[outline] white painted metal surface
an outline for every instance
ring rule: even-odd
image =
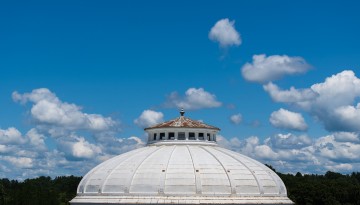
[[[230,203],[229,199],[240,200],[251,199],[248,197],[257,197],[260,199],[276,201],[277,197],[282,202],[287,198],[285,186],[279,177],[271,170],[259,162],[240,154],[217,146],[204,144],[181,144],[160,143],[131,151],[113,158],[97,166],[86,175],[80,183],[77,190],[78,196],[72,202],[72,203],[94,199],[98,200],[116,197],[117,196],[126,196],[128,201],[132,197],[138,198],[141,196],[168,197],[183,197],[183,199],[197,197],[199,201],[210,197],[219,197],[219,200],[224,200]],[[292,202],[288,199],[288,203]]]

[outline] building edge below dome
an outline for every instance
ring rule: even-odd
[[[257,204],[276,205],[290,205],[294,204],[288,197],[284,196],[277,196],[255,197],[202,197],[193,197],[195,196],[187,197],[170,197],[160,196],[156,197],[132,196],[78,196],[69,202],[72,205],[82,205],[87,204],[91,205],[114,204],[122,204],[120,205],[129,204],[160,204],[164,205],[171,204],[211,204],[215,205],[220,204],[229,204],[236,205],[234,204],[249,205]]]

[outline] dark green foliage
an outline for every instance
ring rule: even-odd
[[[32,205],[30,204],[39,205],[56,205],[60,204],[62,205],[69,204],[68,202],[75,197],[76,193],[76,189],[82,177],[68,176],[63,176],[52,179],[49,177],[41,177],[33,179],[27,179],[23,182],[19,182],[15,180],[0,179],[0,205]]]
[[[325,175],[303,174],[299,173],[299,172],[294,175],[277,173],[283,180],[287,188],[289,198],[297,204],[302,205],[331,205],[344,204],[349,205],[351,204],[360,205],[360,172],[355,172],[349,175],[345,175],[338,173],[328,171]],[[13,205],[48,205],[57,204],[66,205],[76,194],[76,189],[82,177],[69,176],[67,177],[63,176],[52,179],[49,177],[41,177],[33,179],[28,179],[22,182],[19,182],[15,180],[0,179],[0,205],[10,204]],[[270,165],[269,167],[275,171]]]
[[[302,205],[333,205],[344,204],[349,205],[351,204],[360,205],[360,172],[353,173],[349,175],[345,175],[329,171],[324,175],[306,174],[296,173],[296,175],[289,174],[285,174],[277,173],[283,181],[287,188],[288,196],[291,200],[297,204]],[[268,167],[272,168],[271,166]]]
[[[298,174],[295,176],[288,174],[279,174],[285,184],[287,188],[289,198],[297,204],[312,204],[323,205],[327,204],[331,205],[340,204],[356,204],[360,205],[360,182],[357,178],[352,176],[359,176],[360,173],[354,173],[351,175],[343,175],[339,173],[328,172],[324,175],[313,175],[315,174],[308,175],[306,174],[302,176]]]

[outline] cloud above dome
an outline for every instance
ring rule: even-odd
[[[104,117],[103,115],[84,112],[82,107],[75,104],[62,101],[55,94],[46,88],[40,88],[28,93],[23,93],[13,92],[12,97],[14,101],[22,104],[25,109],[30,108],[27,112],[32,127],[26,134],[22,134],[18,129],[11,127],[4,129],[0,129],[0,170],[5,173],[4,177],[9,174],[18,179],[22,179],[42,175],[48,175],[55,176],[64,174],[64,170],[73,174],[81,175],[100,162],[118,154],[137,148],[144,146],[144,143],[141,138],[135,136],[125,137],[119,137],[120,126],[120,122],[110,117]],[[30,107],[26,106],[30,103]]]
[[[308,71],[311,67],[303,58],[299,57],[292,57],[285,55],[278,55],[266,56],[264,53],[259,55],[253,55],[253,59],[252,63],[247,63],[241,67],[241,72],[243,77],[247,80],[253,82],[262,83],[267,83],[271,81],[277,80],[287,75],[291,75],[302,74]]]
[[[22,144],[26,143],[27,140],[23,138],[23,137],[20,132],[16,128],[12,127],[6,129],[5,130],[1,129],[0,130],[0,144]]]
[[[37,121],[37,123],[66,128],[70,130],[83,129],[94,131],[103,131],[108,130],[117,126],[118,122],[109,117],[103,117],[102,115],[85,113],[81,111],[82,108],[74,104],[63,102],[59,99],[56,95],[46,88],[39,88],[32,91],[33,92],[21,94],[15,91],[12,95],[13,100],[22,104],[28,103],[32,103],[32,107],[30,112],[33,119]]]
[[[241,123],[242,121],[242,116],[239,112],[238,114],[234,114],[230,116],[230,120],[233,124],[237,125]]]
[[[138,126],[142,128],[144,128],[152,126],[159,123],[164,122],[163,116],[164,118],[164,116],[162,112],[159,112],[151,110],[144,110],[138,118],[134,120],[134,123]]]
[[[102,148],[94,144],[89,143],[84,137],[78,136],[74,134],[72,134],[66,137],[67,138],[63,137],[58,139],[58,147],[59,151],[61,151],[65,153],[68,159],[75,159],[73,160],[82,159],[88,159],[93,158],[101,154],[102,152]]]
[[[308,88],[302,89],[297,89],[292,87],[288,90],[280,90],[277,85],[270,83],[264,86],[264,90],[269,93],[270,97],[277,102],[281,102],[290,104],[299,108],[315,117],[322,122],[328,131],[335,131],[356,132],[360,132],[360,104],[355,102],[360,96],[360,79],[356,77],[354,72],[350,70],[346,70],[327,78],[326,78],[324,82],[314,84]]]
[[[215,24],[211,29],[208,36],[210,40],[214,41],[219,43],[220,47],[224,48],[232,46],[237,46],[241,45],[241,38],[239,33],[235,28],[235,21],[231,21],[227,18],[217,21]]]
[[[324,171],[324,167],[333,171],[343,171],[347,172],[351,170],[360,168],[360,161],[357,156],[360,154],[360,146],[359,141],[350,142],[338,140],[337,135],[345,135],[345,133],[335,133],[327,135],[314,139],[306,135],[295,135],[290,133],[284,134],[279,133],[267,138],[262,141],[256,136],[252,136],[244,139],[240,139],[236,137],[228,139],[222,136],[218,136],[218,141],[221,147],[222,146],[249,156],[276,167],[280,172],[291,172],[289,173],[304,172],[321,173]]]
[[[164,105],[167,107],[178,108],[183,108],[186,110],[195,110],[207,108],[214,108],[219,107],[223,104],[222,103],[218,101],[215,95],[206,91],[202,88],[190,88],[186,91],[184,96],[180,96],[177,92],[172,92],[167,98],[167,100]]]
[[[305,131],[309,128],[308,127],[304,119],[300,113],[291,112],[291,111],[282,108],[278,110],[271,113],[269,121],[274,127],[291,130],[301,131]]]

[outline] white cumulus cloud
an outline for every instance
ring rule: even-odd
[[[304,111],[308,112],[322,122],[327,130],[331,131],[360,132],[360,105],[357,101],[360,97],[360,79],[356,77],[354,72],[350,70],[346,70],[330,77],[326,78],[324,82],[315,84],[309,88],[301,89],[290,88],[290,90],[281,90],[275,85],[271,83],[263,87],[270,95],[274,101],[279,102],[289,103],[296,106]]]
[[[360,156],[360,143],[337,141],[335,136],[332,134],[315,139],[312,139],[305,135],[296,136],[296,135],[289,133],[287,134],[277,134],[262,141],[257,136],[252,136],[244,139],[234,138],[228,139],[222,136],[218,136],[220,146],[228,148],[273,166],[278,170],[282,172],[290,172],[295,173],[299,171],[302,172],[323,173],[328,170],[346,172],[359,170],[360,166],[360,159],[357,157]]]
[[[42,134],[37,131],[37,129],[33,128],[27,132],[26,135],[26,137],[30,140],[28,140],[30,145],[38,150],[45,150],[46,148],[45,139],[46,137]]]
[[[347,163],[340,163],[342,164],[331,165],[327,165],[326,168],[331,171],[350,171],[354,168],[353,167],[351,164]]]
[[[33,160],[31,158],[25,157],[16,157],[10,156],[6,156],[2,158],[4,159],[3,160],[10,162],[11,164],[18,168],[32,168],[33,166]]]
[[[80,106],[62,101],[52,92],[46,88],[40,88],[28,93],[23,93],[13,92],[12,97],[14,101],[23,104],[30,104],[29,116],[34,127],[29,130],[26,134],[22,135],[16,128],[0,129],[0,169],[7,172],[8,177],[22,180],[26,178],[34,177],[44,175],[48,175],[53,177],[70,173],[77,175],[83,175],[96,165],[105,160],[122,153],[145,145],[141,138],[135,136],[127,137],[121,137],[119,131],[119,122],[109,117],[105,117],[100,114],[85,113]]]
[[[0,144],[22,144],[26,142],[26,140],[22,135],[20,132],[20,131],[13,127],[10,127],[10,128],[3,130],[4,129],[0,129]]]
[[[238,46],[241,44],[241,40],[240,35],[236,30],[234,25],[236,21],[231,21],[227,18],[217,21],[215,24],[211,29],[208,36],[212,40],[219,43],[221,47]]]
[[[230,116],[230,120],[232,123],[237,125],[241,123],[242,121],[242,116],[239,112],[238,114],[233,114],[235,115]]]
[[[134,123],[140,127],[143,128],[149,127],[156,124],[160,123],[164,121],[163,118],[164,116],[162,112],[159,112],[151,110],[144,110],[138,118],[134,120]]]
[[[73,134],[65,138],[59,138],[58,140],[58,144],[59,150],[64,152],[65,153],[67,157],[72,158],[85,159],[89,159],[95,157],[95,155],[99,155],[102,152],[100,147],[87,141],[84,137],[78,136],[77,136]]]
[[[118,123],[110,117],[103,117],[102,115],[94,114],[90,114],[82,112],[80,107],[74,104],[63,102],[53,93],[49,90],[45,88],[41,88],[34,90],[30,93],[21,94],[15,91],[12,95],[14,101],[19,102],[23,104],[29,102],[33,103],[31,110],[31,116],[40,123],[47,125],[60,127],[72,130],[81,129],[85,129],[93,131],[103,131],[111,129],[117,126]]]
[[[305,73],[306,71],[310,69],[310,65],[301,57],[290,57],[286,55],[277,55],[267,56],[263,54],[259,55],[253,55],[253,63],[247,63],[241,68],[242,74],[245,79],[249,81],[261,83],[267,83],[271,81],[277,80],[281,78],[286,75],[292,75]]]
[[[269,84],[263,85],[264,90],[269,93],[269,94],[274,101],[279,102],[293,103],[295,102],[299,103],[304,102],[315,99],[318,96],[317,93],[310,89],[297,89],[294,87],[290,87],[290,89],[288,90],[280,90],[280,89],[277,85],[270,82]]]
[[[336,141],[343,142],[355,142],[359,143],[360,141],[360,137],[358,133],[352,132],[337,132],[333,133],[334,136]]]
[[[267,145],[258,145],[254,147],[255,154],[257,158],[265,159],[274,160],[278,159],[279,155],[279,154],[273,151],[272,148]]]
[[[351,131],[355,131],[359,132],[360,130],[360,103],[358,103],[356,107],[351,105],[339,107],[334,110],[334,121],[332,122],[331,123],[333,127],[337,127],[342,129],[341,130]]]
[[[336,139],[334,135],[330,135],[319,138],[313,146],[313,151],[318,153],[317,154],[321,156],[332,160],[336,162],[346,163],[351,162],[360,162],[360,160],[358,156],[360,156],[360,144],[356,143],[348,142],[342,142],[336,141]]]
[[[307,130],[308,127],[304,119],[300,113],[297,113],[289,111],[285,109],[282,108],[277,111],[272,112],[272,113],[269,120],[271,124],[275,127],[280,128],[292,130],[303,131]]]
[[[168,97],[167,102],[164,104],[169,107],[183,108],[186,110],[192,110],[219,107],[223,104],[217,100],[215,95],[210,93],[206,91],[202,88],[190,88],[185,92],[185,96],[181,96],[176,92],[172,92]]]
[[[274,135],[266,140],[266,143],[272,145],[270,146],[274,148],[287,149],[292,149],[296,148],[297,149],[306,147],[312,144],[312,140],[309,136],[305,135],[296,136],[296,135],[290,133],[284,134],[280,134],[282,133]]]

